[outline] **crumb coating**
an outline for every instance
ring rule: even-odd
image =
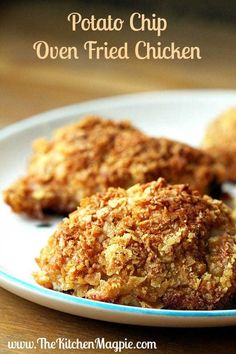
[[[236,107],[226,111],[210,124],[205,135],[203,143],[203,148],[209,153],[218,161],[224,165],[226,169],[226,180],[236,182]]]
[[[108,120],[97,117],[87,117],[75,124],[69,125],[57,130],[51,140],[41,139],[34,142],[34,153],[29,165],[27,174],[7,189],[4,194],[4,199],[16,213],[25,213],[32,217],[42,218],[48,211],[66,215],[76,209],[81,199],[97,192],[103,192],[109,187],[118,187],[127,188],[137,183],[144,183],[156,180],[160,177],[164,177],[169,183],[189,183],[193,188],[198,189],[201,193],[211,194],[215,187],[219,185],[224,173],[223,167],[215,163],[214,159],[204,152],[181,143],[162,138],[152,138],[147,136],[126,121],[118,121]]]
[[[100,301],[144,307],[179,309],[214,309],[230,307],[235,296],[236,270],[236,250],[235,227],[229,208],[222,202],[207,196],[201,196],[197,191],[193,191],[186,185],[168,185],[161,177],[158,181],[134,186],[127,190],[119,188],[111,188],[107,191],[82,200],[78,208],[60,223],[56,231],[51,237],[37,260],[40,270],[35,275],[36,281],[45,287],[77,296]]]

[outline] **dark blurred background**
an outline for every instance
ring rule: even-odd
[[[117,7],[123,7],[129,9],[139,8],[145,11],[154,11],[159,10],[167,13],[174,16],[192,16],[194,17],[199,16],[203,18],[219,21],[219,20],[228,21],[236,21],[236,2],[233,0],[224,1],[220,0],[207,0],[203,1],[195,0],[174,0],[170,1],[162,0],[138,0],[134,1],[130,0],[122,0],[98,1],[94,0],[89,3],[104,3],[111,4]],[[75,4],[78,1],[74,1]]]
[[[170,89],[212,88],[236,89],[236,1],[207,0],[203,1],[191,0],[155,0],[135,1],[127,0],[83,1],[79,0],[55,1],[48,1],[15,1],[1,2],[0,21],[0,126],[48,109],[93,98],[143,91]],[[33,43],[38,40],[44,40],[52,45],[63,46],[74,45],[79,46],[86,40],[97,40],[101,45],[105,40],[114,45],[121,45],[125,41],[129,42],[130,46],[139,40],[144,39],[155,44],[158,40],[154,33],[147,32],[143,33],[131,32],[126,24],[122,32],[72,32],[69,24],[66,19],[69,13],[74,11],[86,16],[93,14],[97,17],[105,17],[110,14],[114,17],[128,18],[132,12],[137,11],[147,14],[155,13],[168,19],[168,28],[160,39],[165,45],[172,41],[181,46],[200,46],[203,60],[183,61],[173,60],[169,61],[139,60],[133,57],[127,61],[88,60],[82,52],[80,60],[38,60],[32,48]]]

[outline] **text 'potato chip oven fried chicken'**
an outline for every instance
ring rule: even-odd
[[[145,307],[180,309],[206,309],[229,308],[236,294],[236,232],[229,208],[222,202],[207,196],[201,196],[198,191],[193,191],[186,185],[168,185],[162,178],[158,181],[134,186],[127,190],[112,187],[105,192],[81,200],[79,208],[62,221],[37,260],[40,270],[35,276],[36,281],[43,286],[85,298],[121,304]]]
[[[83,197],[89,196],[95,193],[104,191],[109,187],[120,187],[127,188],[137,183],[144,183],[156,180],[160,177],[164,177],[169,183],[188,183],[203,194],[214,194],[224,177],[224,169],[222,165],[215,162],[214,158],[202,151],[181,143],[162,138],[153,138],[149,137],[125,121],[117,121],[102,119],[98,117],[87,117],[75,124],[69,125],[57,130],[51,140],[39,139],[34,144],[34,153],[25,176],[12,185],[4,194],[4,199],[16,213],[25,213],[32,217],[42,218],[47,211],[63,214],[67,214],[75,209]]]

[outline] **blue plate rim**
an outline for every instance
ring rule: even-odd
[[[42,296],[48,298],[80,305],[84,307],[90,307],[95,308],[101,310],[108,310],[117,312],[121,312],[140,315],[166,316],[171,317],[196,317],[200,318],[209,317],[236,317],[236,309],[226,310],[200,310],[196,311],[192,310],[179,310],[157,309],[153,309],[130,306],[108,303],[87,299],[82,298],[66,294],[35,285],[27,282],[16,277],[1,270],[0,271],[0,276],[5,282],[10,283],[17,286],[22,289],[23,288]]]

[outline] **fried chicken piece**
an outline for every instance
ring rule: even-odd
[[[224,173],[223,167],[215,163],[214,159],[206,153],[183,144],[163,138],[150,138],[125,121],[118,122],[111,120],[107,120],[96,117],[88,117],[75,124],[69,125],[58,130],[51,140],[41,139],[34,143],[34,154],[28,168],[27,175],[11,186],[4,194],[5,201],[11,206],[14,211],[20,213],[24,212],[30,216],[41,218],[45,212],[50,211],[67,214],[76,209],[81,198],[104,191],[109,187],[120,187],[127,188],[137,183],[145,183],[155,180],[159,177],[165,177],[169,183],[188,183],[201,192],[210,194],[217,189]]]
[[[215,158],[224,164],[226,168],[226,179],[229,181],[236,182],[236,107],[226,111],[210,124],[207,130],[203,143],[203,148]]]
[[[136,185],[127,190],[119,188],[110,188],[104,193],[100,193],[82,200],[78,209],[61,222],[37,260],[40,270],[35,276],[36,281],[45,287],[90,299],[121,304],[157,308],[162,307],[176,309],[213,309],[229,307],[236,293],[236,232],[229,208],[222,202],[207,196],[202,196],[196,191],[192,191],[188,185],[168,185],[163,178],[156,181],[141,185]]]

